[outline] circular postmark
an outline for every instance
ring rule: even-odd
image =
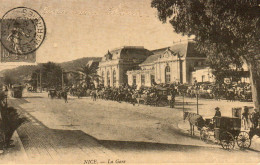
[[[38,12],[32,9],[25,7],[18,7],[8,11],[2,18],[1,31],[1,41],[3,46],[11,53],[19,55],[25,55],[31,53],[40,47],[45,38],[46,32],[46,28],[45,23],[43,19],[39,14]]]

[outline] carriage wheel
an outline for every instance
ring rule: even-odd
[[[200,140],[205,141],[203,142],[208,142],[208,141],[210,137],[209,131],[206,129],[201,129],[200,132]]]
[[[235,140],[231,133],[227,132],[224,132],[220,134],[220,142],[222,147],[227,150],[233,149],[235,145]]]
[[[251,141],[250,137],[248,133],[244,131],[242,131],[242,133],[241,131],[237,137],[237,145],[241,148],[249,148],[251,145]]]

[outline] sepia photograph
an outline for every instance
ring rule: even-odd
[[[256,0],[35,0],[0,0],[0,111],[0,164],[99,164],[106,165],[147,164],[260,164],[260,1]]]

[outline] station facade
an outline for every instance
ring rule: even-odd
[[[131,46],[126,46],[115,49],[107,52],[104,56],[99,64],[98,73],[101,78],[101,84],[104,84],[104,86],[112,86],[116,87],[127,84],[131,86],[136,85],[137,87],[146,86],[148,87],[154,84],[165,84],[182,83],[191,84],[195,82],[214,82],[216,77],[212,74],[212,70],[207,63],[206,59],[207,59],[206,55],[199,53],[196,49],[196,44],[193,40],[185,41],[173,44],[172,46],[154,50],[148,50],[143,47]]]

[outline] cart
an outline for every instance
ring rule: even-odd
[[[239,147],[242,148],[249,148],[251,144],[251,139],[248,133],[244,131],[241,131],[241,119],[237,117],[228,117],[222,116],[224,117],[215,117],[212,119],[205,119],[206,125],[205,127],[201,129],[200,134],[200,139],[204,141],[208,141],[212,135],[212,133],[216,141],[218,141],[223,148],[228,150],[234,148],[236,142]]]
[[[13,85],[11,89],[11,96],[15,98],[21,98],[22,96],[23,86],[21,85]]]
[[[157,104],[163,105],[165,105],[163,106],[168,105],[168,95],[169,89],[162,87],[156,87],[157,97],[158,97],[157,100]]]
[[[57,91],[54,89],[49,89],[48,93],[48,97],[52,97],[50,98],[52,99],[57,96]]]

